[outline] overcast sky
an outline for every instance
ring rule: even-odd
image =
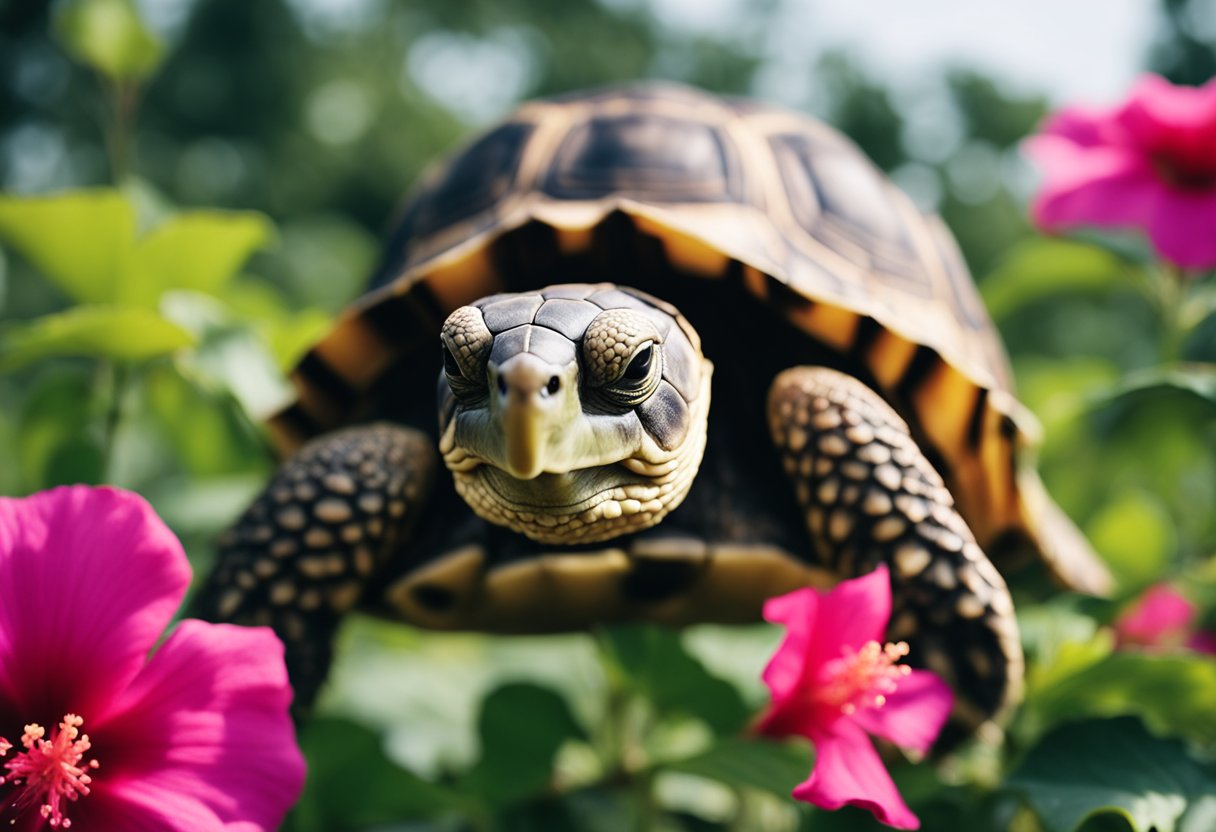
[[[770,54],[791,68],[829,48],[844,47],[893,86],[915,81],[943,66],[961,64],[988,71],[1005,81],[1012,90],[1046,93],[1054,102],[1077,100],[1108,102],[1118,98],[1143,66],[1156,22],[1156,3],[1146,0],[781,0]],[[747,14],[748,0],[649,0],[659,15],[671,25],[717,31],[734,26]],[[777,70],[762,76],[763,91],[782,98],[797,96],[795,73]]]

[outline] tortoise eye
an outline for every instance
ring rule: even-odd
[[[638,382],[646,379],[650,372],[653,355],[653,344],[648,344],[637,353],[626,368],[622,376],[623,381]]]
[[[444,374],[452,391],[459,399],[472,400],[486,395],[486,364],[494,338],[487,327],[479,309],[467,306],[456,309],[444,323],[440,336],[443,349]]]

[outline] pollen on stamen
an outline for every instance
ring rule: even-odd
[[[838,708],[843,715],[852,715],[861,707],[881,708],[886,704],[888,696],[896,692],[899,680],[911,673],[911,667],[897,663],[909,654],[907,642],[880,644],[876,641],[869,641],[859,649],[844,648],[841,657],[826,663],[820,685],[814,697],[822,703]]]
[[[46,730],[37,723],[26,724],[21,740],[24,750],[4,764],[5,774],[0,779],[0,786],[7,785],[17,789],[17,794],[0,798],[0,814],[15,808],[18,814],[35,806],[51,828],[69,829],[72,822],[65,814],[65,801],[72,802],[89,794],[92,778],[87,772],[99,767],[97,759],[83,760],[91,745],[88,735],[79,733],[84,720],[76,714],[66,714],[50,740],[45,739]],[[0,756],[4,756],[14,746],[0,738]]]

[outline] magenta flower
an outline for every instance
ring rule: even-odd
[[[763,612],[767,621],[786,625],[786,636],[762,675],[772,694],[772,706],[763,716],[757,730],[769,736],[801,735],[811,740],[818,755],[809,779],[794,789],[793,796],[832,811],[850,803],[870,810],[880,822],[902,829],[919,829],[919,819],[907,808],[867,734],[873,734],[906,749],[925,754],[936,739],[953,706],[953,697],[946,684],[933,674],[898,663],[908,652],[907,644],[881,644],[892,609],[887,567],[881,565],[874,573],[842,583],[827,593],[805,588],[767,601]]]
[[[1085,226],[1140,229],[1146,232],[1161,256],[1183,267],[1204,269],[1216,266],[1216,78],[1201,87],[1176,87],[1157,75],[1144,76],[1121,106],[1109,109],[1067,108],[1050,117],[1039,134],[1026,141],[1025,150],[1044,170],[1044,182],[1031,207],[1035,222],[1048,231]]]
[[[184,620],[149,656],[190,584],[190,569],[179,542],[138,495],[107,488],[69,487],[18,499],[0,499],[0,738],[0,758],[0,826],[22,832],[52,828],[133,832],[246,832],[276,829],[301,789],[305,770],[288,713],[291,696],[279,642],[270,631]]]
[[[1197,652],[1216,654],[1216,636],[1196,629],[1198,611],[1194,604],[1170,585],[1163,583],[1148,588],[1136,602],[1121,614],[1113,624],[1119,648],[1136,647],[1152,651],[1158,651],[1184,647]]]

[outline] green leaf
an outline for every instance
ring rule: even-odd
[[[45,316],[26,323],[9,325],[0,335],[0,371],[8,371],[40,359],[55,356],[89,356],[121,361],[142,361],[170,353],[194,343],[193,337],[180,327],[150,310],[107,306],[78,306],[61,313]]]
[[[709,673],[701,662],[687,651],[678,632],[668,628],[641,624],[612,627],[603,632],[603,641],[611,659],[630,685],[649,699],[660,712],[689,715],[702,719],[718,734],[734,734],[746,721],[750,713],[738,690],[729,683]]]
[[[807,778],[813,766],[814,753],[809,744],[800,740],[784,743],[773,742],[760,739],[723,738],[702,753],[686,759],[662,763],[661,768],[704,777],[730,786],[755,788],[784,798],[788,797],[793,788]]]
[[[369,729],[351,721],[330,717],[319,717],[310,721],[300,736],[301,745],[309,764],[307,787],[291,818],[292,828],[305,832],[328,832],[335,829],[357,829],[377,824],[387,824],[407,818],[433,817],[460,805],[460,796],[443,787],[430,783],[391,762],[383,751],[380,738]]]
[[[65,50],[76,60],[87,65],[116,82],[137,81],[148,77],[157,67],[164,53],[164,44],[142,23],[132,0],[70,0],[56,19],[56,33]]]
[[[135,212],[121,192],[105,189],[72,191],[57,195],[30,197],[0,196],[0,239],[28,260],[72,299],[81,303],[112,303],[119,300],[120,277],[125,267],[135,233]]]
[[[1089,818],[1108,814],[1124,818],[1135,832],[1174,832],[1190,804],[1208,813],[1216,787],[1178,741],[1160,739],[1148,733],[1140,722],[1132,718],[1084,722],[1064,726],[1043,739],[1028,755],[1006,786],[1024,797],[1039,816],[1048,832],[1072,832]]]
[[[981,292],[991,315],[999,321],[1032,304],[1066,293],[1106,293],[1126,283],[1129,266],[1117,257],[1097,247],[1055,238],[1034,238],[1012,248],[993,271],[980,283]]]
[[[495,689],[483,701],[479,724],[481,755],[462,781],[462,790],[476,795],[491,806],[501,806],[535,795],[545,787],[552,776],[556,754],[567,740],[584,738],[584,733],[574,719],[564,698],[550,689],[529,683],[509,683]]]
[[[1149,368],[1129,374],[1123,381],[1106,395],[1097,399],[1095,403],[1097,407],[1122,404],[1145,396],[1171,392],[1195,397],[1216,409],[1216,364],[1193,362],[1162,367]]]
[[[1162,576],[1177,545],[1177,539],[1171,519],[1160,499],[1144,491],[1126,491],[1105,506],[1087,525],[1086,530],[1089,538],[1111,568],[1122,590],[1128,592],[1153,582]]]
[[[192,290],[214,294],[223,289],[252,253],[272,239],[275,228],[265,216],[252,212],[191,211],[172,216],[138,241],[132,255],[127,281],[142,302],[153,303],[165,290],[176,289]]]
[[[1070,645],[1085,656],[1076,661],[1071,651],[1061,651],[1060,661],[1074,661],[1075,673],[1057,667],[1053,672],[1030,677],[1024,716],[1044,727],[1072,719],[1095,716],[1138,715],[1156,729],[1186,736],[1202,742],[1216,742],[1216,661],[1197,653],[1156,654],[1137,651],[1119,651],[1095,661],[1085,645]]]
[[[103,475],[104,462],[99,430],[90,429],[96,426],[100,413],[93,395],[92,380],[89,374],[78,368],[58,366],[38,375],[36,384],[23,401],[16,444],[18,468],[22,476],[21,491],[30,492],[60,484],[100,482]]]

